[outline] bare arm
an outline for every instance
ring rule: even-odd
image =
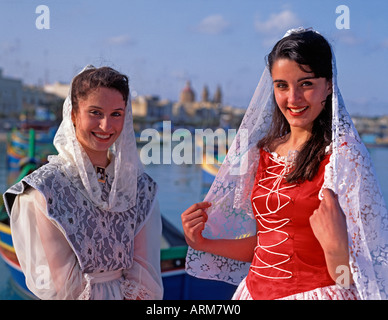
[[[209,202],[201,202],[193,205],[182,213],[181,217],[186,241],[193,249],[207,252],[222,256],[236,260],[248,262],[252,261],[255,246],[257,241],[256,236],[253,236],[241,239],[217,239],[217,240],[205,238],[201,235],[208,217],[206,211],[211,205]]]

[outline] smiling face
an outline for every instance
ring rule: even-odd
[[[317,78],[312,72],[305,72],[311,69],[307,66],[302,66],[304,70],[302,70],[299,64],[292,60],[284,58],[279,58],[273,64],[271,72],[274,86],[274,94],[278,106],[290,125],[291,129],[299,128],[311,132],[314,120],[318,117],[324,107],[325,100],[331,92],[331,82],[324,78]]]
[[[76,136],[78,140],[88,155],[93,165],[97,165],[105,167],[108,163],[107,154],[108,150],[120,135],[123,128],[125,115],[125,102],[121,93],[118,90],[100,87],[93,91],[84,99],[78,100],[78,110],[72,112],[72,119],[75,126]]]

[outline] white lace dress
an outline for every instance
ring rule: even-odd
[[[45,199],[41,192],[33,188],[28,188],[25,192],[16,196],[10,216],[14,247],[22,269],[25,275],[28,288],[40,299],[81,299],[104,300],[141,299],[162,299],[163,293],[160,265],[160,245],[161,227],[161,219],[158,204],[154,204],[146,220],[139,229],[133,232],[133,254],[131,262],[125,261],[124,254],[128,248],[119,241],[115,241],[113,245],[107,243],[112,241],[112,230],[108,224],[121,224],[126,223],[113,215],[119,214],[113,212],[100,217],[97,221],[94,230],[87,225],[74,227],[78,229],[84,227],[86,233],[93,232],[94,236],[81,238],[81,234],[77,231],[73,235],[65,232],[62,227],[48,214],[48,207]],[[101,266],[101,270],[95,269],[91,272],[83,272],[81,266],[86,265],[74,252],[74,242],[69,240],[73,236],[78,238],[77,242],[82,244],[82,256],[93,256],[95,261],[87,264],[95,266]],[[123,265],[132,265],[127,269],[119,267]],[[103,184],[103,195],[104,191],[108,184]],[[94,254],[97,249],[100,253]]]

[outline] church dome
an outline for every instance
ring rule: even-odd
[[[180,102],[184,103],[188,103],[196,101],[195,100],[195,94],[191,87],[191,85],[190,81],[187,81],[186,84],[185,89],[184,87],[180,95]]]

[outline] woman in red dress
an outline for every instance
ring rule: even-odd
[[[268,69],[272,83],[273,107],[268,129],[256,142],[255,158],[258,164],[249,166],[249,172],[255,175],[250,195],[251,208],[246,211],[256,220],[256,233],[248,232],[238,235],[228,235],[223,239],[218,239],[222,228],[231,228],[228,224],[232,215],[225,213],[224,220],[210,217],[207,212],[215,206],[227,208],[217,203],[217,197],[208,194],[207,201],[193,205],[182,214],[182,222],[187,242],[191,248],[187,260],[188,273],[196,276],[228,281],[243,265],[236,263],[225,272],[227,263],[221,258],[208,259],[206,263],[201,262],[204,252],[231,259],[250,263],[247,275],[241,282],[234,295],[233,299],[359,299],[361,288],[354,283],[355,262],[350,258],[351,247],[347,225],[347,221],[336,193],[327,187],[330,183],[325,183],[326,175],[332,174],[331,169],[325,172],[333,153],[345,152],[347,141],[338,144],[339,135],[331,121],[339,116],[333,117],[333,90],[337,90],[333,75],[333,58],[331,48],[326,39],[315,31],[303,29],[291,32],[276,44],[268,57]],[[249,184],[230,178],[232,191],[226,191],[227,187],[220,188],[220,179],[216,179],[209,194],[219,194],[220,190],[227,197],[243,202],[236,194]],[[210,219],[213,224],[224,222],[223,226],[211,227],[211,232],[203,232]],[[238,206],[232,205],[227,209],[217,209],[236,213]],[[262,122],[267,116],[263,113],[253,121]],[[245,123],[252,120],[250,108],[246,114]],[[231,177],[221,171],[224,182]],[[206,275],[212,269],[220,269],[211,276]],[[263,87],[266,80],[264,75],[258,87]],[[336,109],[339,94],[335,91],[335,103]],[[217,273],[229,273],[223,279]],[[223,165],[232,166],[227,160]],[[243,218],[241,226],[248,222]],[[357,284],[361,281],[356,273]],[[333,152],[333,139],[336,147]],[[235,219],[231,224],[238,225]],[[257,102],[258,108],[264,108]]]

